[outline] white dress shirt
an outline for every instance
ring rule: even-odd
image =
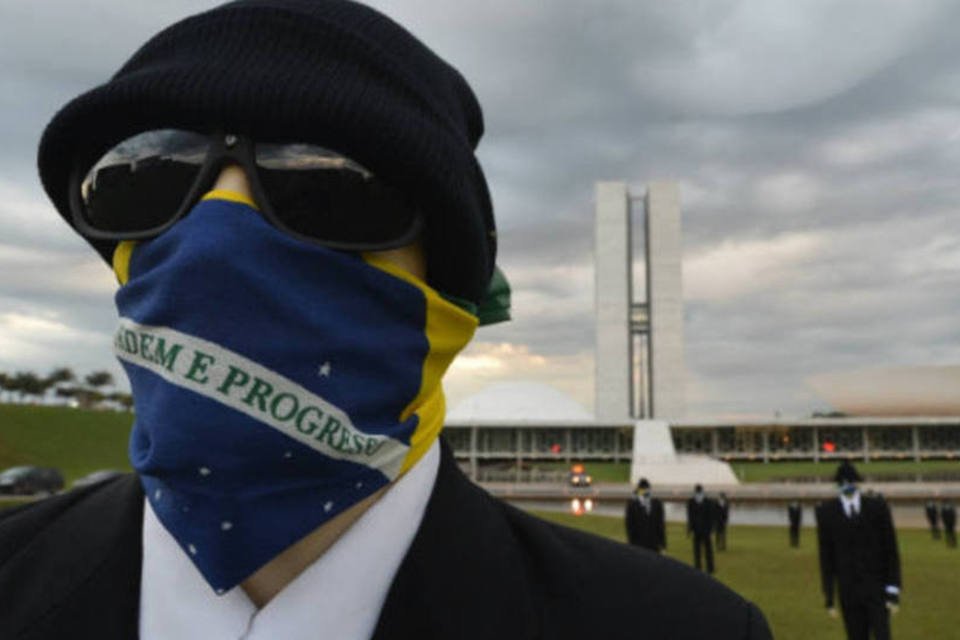
[[[849,517],[859,514],[861,508],[860,499],[860,491],[855,491],[852,495],[848,496],[845,494],[840,494],[840,499],[846,516]]]
[[[239,586],[220,596],[216,595],[158,519],[145,499],[143,530],[143,554],[140,605],[140,636],[142,640],[292,640],[326,638],[338,640],[368,640],[372,635],[394,577],[418,529],[435,482],[440,460],[439,444],[435,443],[421,460],[375,503],[318,559],[259,610]]]
[[[649,516],[651,509],[651,501],[649,497],[644,495],[638,495],[637,498],[641,505]]]

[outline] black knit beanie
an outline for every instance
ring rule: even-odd
[[[849,460],[843,460],[839,465],[835,473],[834,479],[837,484],[862,482],[863,478]]]
[[[429,284],[448,295],[479,304],[490,280],[496,253],[495,225],[487,185],[473,151],[484,131],[481,111],[476,98],[461,75],[398,24],[367,6],[345,0],[240,0],[182,20],[150,39],[108,82],[72,100],[50,121],[39,146],[38,165],[44,188],[62,216],[69,221],[68,186],[70,173],[76,164],[87,167],[118,142],[143,131],[162,128],[182,128],[200,131],[223,130],[247,135],[261,141],[314,143],[346,154],[410,196],[426,216],[425,242]],[[109,264],[115,242],[90,241]]]

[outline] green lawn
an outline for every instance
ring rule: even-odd
[[[17,465],[55,466],[63,472],[68,486],[75,479],[97,469],[130,469],[127,453],[127,443],[133,420],[133,414],[26,405],[0,404],[0,470]]]
[[[788,462],[730,462],[731,466],[739,479],[745,482],[766,482],[799,477],[817,477],[830,481],[837,467],[838,461],[825,461],[818,463],[810,461],[792,461]],[[925,460],[918,462],[911,460],[896,461],[891,460],[867,462],[855,462],[858,471],[869,479],[905,479],[900,476],[912,474],[960,473],[960,460]]]
[[[740,526],[729,529],[727,551],[717,553],[717,578],[758,605],[766,615],[777,640],[844,640],[842,622],[828,618],[824,609],[820,586],[815,534],[812,529],[803,529],[800,549],[788,547],[786,528]],[[960,549],[949,549],[941,542],[932,541],[927,531],[908,529],[898,532],[904,583],[901,612],[893,617],[893,637],[897,639],[938,640],[960,639],[960,607],[957,600],[960,587]],[[621,518],[600,516],[575,517],[569,514],[538,512],[537,516],[624,542],[624,526]],[[680,525],[669,523],[668,528],[668,555],[687,563],[692,563],[692,548]]]
[[[630,462],[623,462],[617,463],[588,461],[583,463],[586,472],[592,476],[594,482],[624,483],[629,482]],[[556,471],[566,474],[575,462],[525,461],[524,466],[545,471]]]

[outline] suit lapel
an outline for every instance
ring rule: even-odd
[[[533,591],[526,582],[525,560],[517,550],[518,545],[503,515],[503,508],[467,479],[459,469],[448,446],[442,441],[442,455],[439,473],[421,525],[391,587],[374,635],[374,640],[388,640],[396,638],[457,638],[461,640],[500,638],[532,638],[538,635],[535,603],[530,598]]]
[[[4,637],[28,637],[32,640],[67,637],[136,638],[137,632],[142,545],[141,534],[143,495],[137,478],[131,475],[123,477],[96,490],[77,505],[67,509],[52,523],[43,529],[4,566],[0,582],[9,616],[15,625],[10,634],[0,633]],[[38,575],[44,576],[43,581],[32,577]]]

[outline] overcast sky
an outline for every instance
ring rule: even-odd
[[[597,180],[626,180],[638,196],[651,179],[674,179],[681,184],[688,414],[697,417],[725,415],[804,415],[827,406],[804,381],[817,374],[868,367],[960,363],[960,37],[960,3],[917,0],[606,1],[602,2],[410,0],[372,3],[404,25],[465,74],[483,105],[488,130],[478,152],[491,186],[501,238],[499,262],[514,286],[514,322],[482,330],[446,379],[451,405],[489,382],[523,378],[552,383],[589,407],[593,397],[593,188]],[[88,0],[0,1],[0,371],[71,366],[81,372],[107,367],[122,376],[110,352],[110,336],[116,322],[111,273],[59,218],[40,190],[34,152],[42,129],[60,105],[108,78],[145,39],[175,20],[218,3],[200,1]]]

